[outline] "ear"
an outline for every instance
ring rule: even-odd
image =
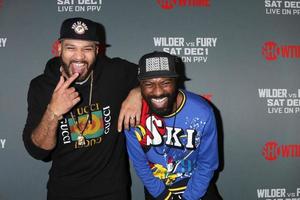
[[[99,45],[96,45],[96,55],[98,55],[99,49]]]
[[[60,41],[58,45],[58,52],[59,56],[61,56],[62,48],[62,43],[64,42]]]
[[[102,44],[98,44],[98,55],[105,55],[106,47],[106,45]]]

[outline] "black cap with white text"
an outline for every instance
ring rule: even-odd
[[[155,51],[153,52],[142,56],[139,62],[138,79],[141,80],[152,78],[165,77],[170,77],[175,78],[179,76],[176,72],[177,57],[165,52],[161,52]]]
[[[99,35],[100,35],[97,30],[97,23],[94,22],[88,19],[82,18],[71,18],[64,20],[64,21],[61,26],[60,32],[60,36],[59,40],[66,39],[76,39],[81,40],[94,41],[98,43],[100,40]]]

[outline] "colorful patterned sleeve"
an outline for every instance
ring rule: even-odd
[[[183,198],[191,200],[199,200],[206,192],[214,173],[218,166],[218,154],[217,135],[217,131],[215,119],[212,109],[208,114],[206,124],[203,130],[201,141],[198,151],[197,162],[197,167],[190,179],[188,183],[187,188],[184,193]]]
[[[136,136],[135,131],[133,128],[129,131],[125,131],[127,148],[128,153],[136,172],[136,173],[142,181],[144,185],[153,197],[157,198],[158,199],[165,199],[163,198],[169,194],[168,190],[163,182],[154,176],[148,164],[148,160]]]

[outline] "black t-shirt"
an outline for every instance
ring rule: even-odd
[[[61,196],[78,197],[88,197],[98,195],[112,194],[129,187],[130,181],[129,166],[126,151],[124,134],[117,131],[117,121],[121,104],[133,87],[137,85],[137,66],[119,58],[115,58],[101,57],[97,62],[93,71],[94,76],[91,105],[89,105],[90,82],[92,78],[82,85],[74,85],[81,98],[81,102],[72,109],[74,115],[73,119],[70,113],[65,114],[63,119],[59,121],[57,132],[57,144],[54,150],[48,151],[39,148],[32,143],[30,136],[33,130],[39,123],[51,98],[54,89],[59,79],[60,73],[59,71],[60,65],[59,59],[55,58],[48,62],[44,73],[31,81],[28,94],[28,114],[26,123],[23,134],[23,138],[25,146],[28,151],[33,157],[46,161],[52,160],[52,166],[49,172],[48,191]],[[78,125],[85,125],[90,110],[92,120],[92,124],[87,124],[84,134],[86,141],[86,145],[80,146],[77,141],[79,130]]]

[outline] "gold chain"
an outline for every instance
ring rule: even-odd
[[[85,124],[82,130],[81,129],[80,125],[79,127],[79,122],[77,116],[76,119],[72,111],[70,111],[70,114],[76,126],[79,130],[79,136],[77,137],[78,145],[81,146],[85,145],[85,138],[83,134],[87,127],[88,123],[92,124],[92,119],[91,108],[90,110],[89,108],[89,112],[87,115]],[[90,87],[89,98],[89,107],[90,108],[92,99],[93,85],[93,70],[90,75],[91,77]]]

